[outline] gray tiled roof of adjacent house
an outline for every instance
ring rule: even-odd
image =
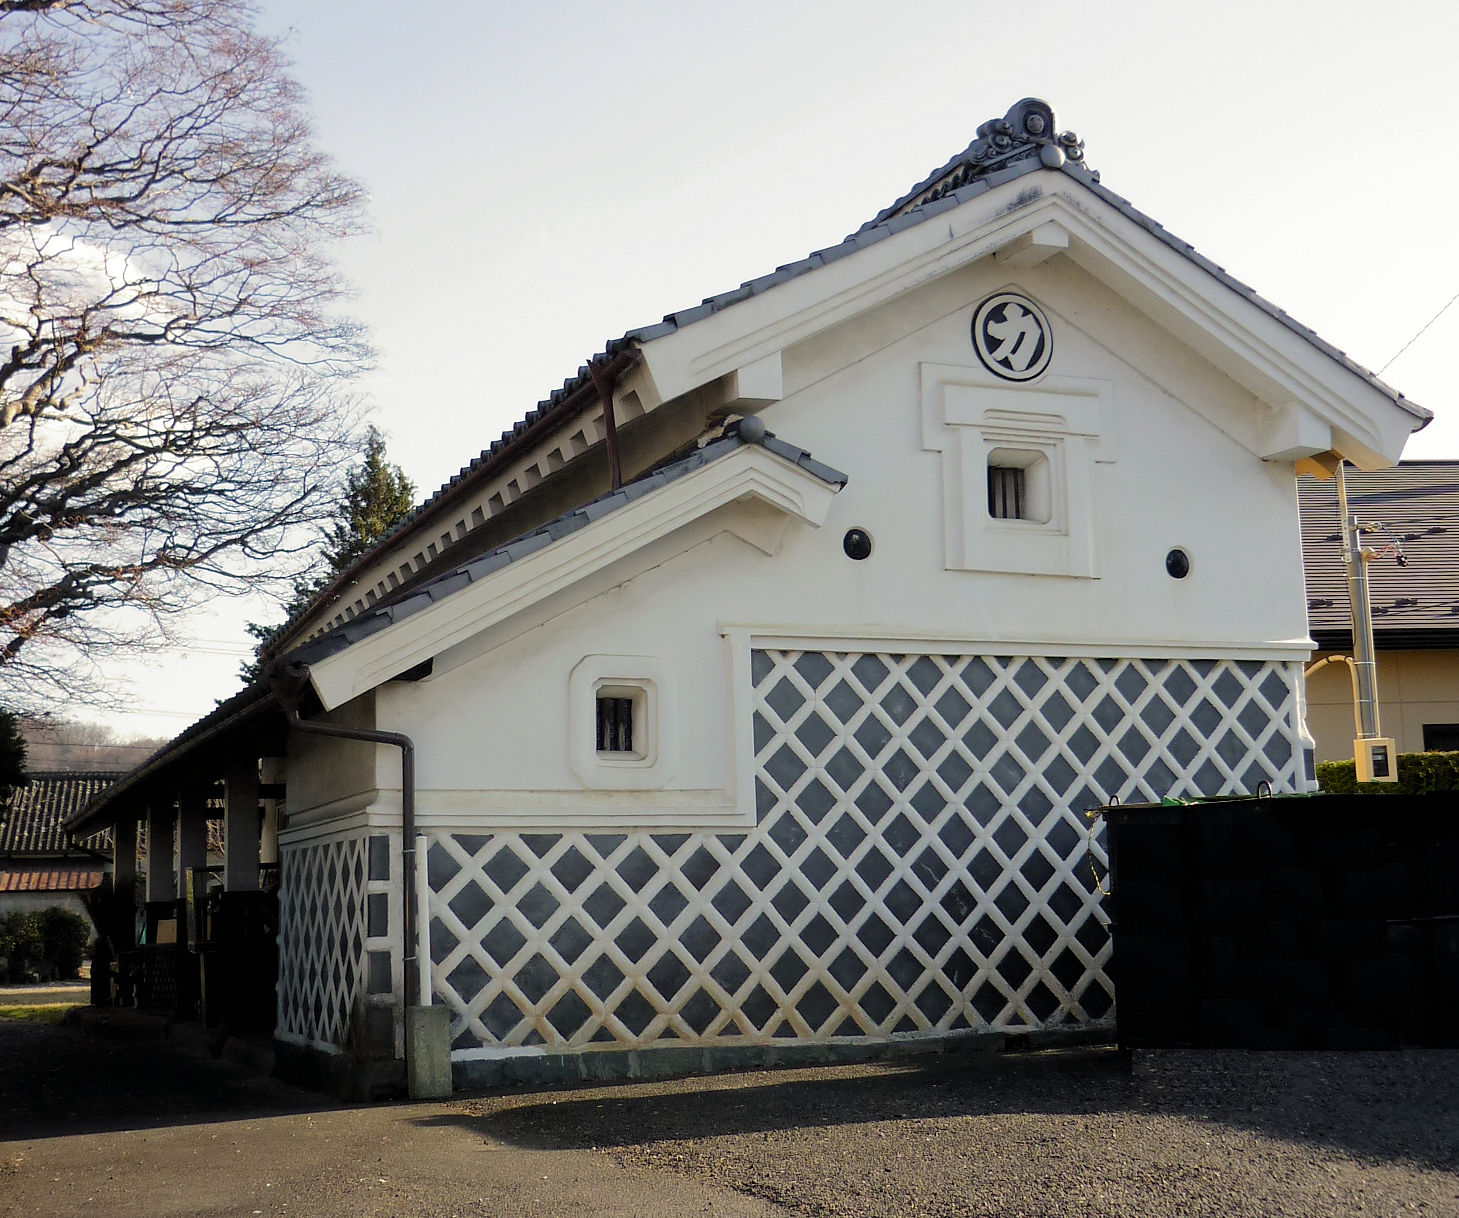
[[[1363,535],[1363,543],[1379,553],[1367,566],[1375,641],[1378,648],[1459,647],[1459,461],[1412,461],[1391,468],[1365,472],[1348,469],[1345,475],[1350,509],[1363,523],[1379,526]],[[1351,645],[1351,611],[1342,553],[1343,543],[1334,481],[1302,476],[1298,481],[1310,632],[1324,649],[1348,649]],[[1406,564],[1397,563],[1397,548],[1401,548]]]
[[[339,652],[527,556],[531,555],[661,488],[724,457],[751,442],[740,438],[733,424],[724,436],[614,491],[609,492],[504,545],[438,575],[404,593],[396,600],[381,604],[333,630],[287,653],[286,660],[309,664]],[[839,488],[845,484],[848,476],[816,460],[811,454],[766,432],[756,443],[825,482]]]
[[[350,570],[363,568],[461,487],[496,468],[523,439],[591,383],[589,363],[607,363],[630,354],[634,346],[653,341],[856,252],[1041,168],[1057,169],[1080,183],[1142,228],[1421,419],[1427,420],[1430,412],[1411,403],[1377,377],[1129,203],[1100,184],[1099,174],[1084,165],[1082,142],[1070,132],[1057,132],[1052,109],[1039,99],[1023,99],[1002,118],[983,122],[973,143],[841,241],[684,309],[667,314],[658,322],[632,329],[607,343],[599,353],[418,506],[411,515],[372,547]],[[313,601],[295,620],[304,618],[350,578],[346,571]]]
[[[118,780],[121,773],[65,771],[32,773],[28,784],[13,789],[8,814],[0,824],[0,857],[57,855],[76,851],[63,828],[65,820]],[[109,845],[109,834],[103,834],[78,844],[84,849],[102,849]]]

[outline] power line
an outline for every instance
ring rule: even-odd
[[[1377,371],[1377,375],[1380,375],[1410,347],[1453,305],[1459,300],[1459,293],[1456,293],[1409,341]]]

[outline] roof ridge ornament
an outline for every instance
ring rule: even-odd
[[[1079,163],[1084,157],[1084,142],[1072,131],[1054,133],[1057,125],[1051,106],[1040,98],[1024,98],[1017,103],[1000,119],[991,119],[978,126],[977,137],[964,154],[964,160],[987,170],[1006,163],[1037,148],[1040,160],[1047,168],[1059,168],[1066,159]]]
[[[986,120],[977,129],[977,138],[929,182],[901,204],[878,218],[874,223],[936,201],[976,180],[1015,163],[1036,157],[1045,168],[1056,169],[1069,162],[1084,166],[1084,143],[1073,131],[1058,131],[1052,107],[1040,98],[1024,98],[1011,107],[1003,117]],[[1093,180],[1098,181],[1098,173],[1092,173]]]

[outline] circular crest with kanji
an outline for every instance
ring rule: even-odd
[[[1052,356],[1052,332],[1047,318],[1039,307],[1021,294],[1004,292],[990,297],[977,308],[972,321],[972,341],[981,362],[994,374],[1005,379],[1022,382],[1034,379],[1046,370]]]

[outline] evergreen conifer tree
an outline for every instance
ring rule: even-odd
[[[384,436],[373,426],[367,429],[363,459],[346,477],[343,497],[334,512],[332,522],[323,531],[323,548],[315,570],[294,584],[294,594],[284,607],[284,620],[271,624],[249,623],[245,629],[261,645],[307,607],[310,601],[340,573],[348,568],[412,512],[414,505],[414,486],[399,467],[387,460]],[[257,658],[242,665],[240,673],[246,683],[257,680],[261,673]]]

